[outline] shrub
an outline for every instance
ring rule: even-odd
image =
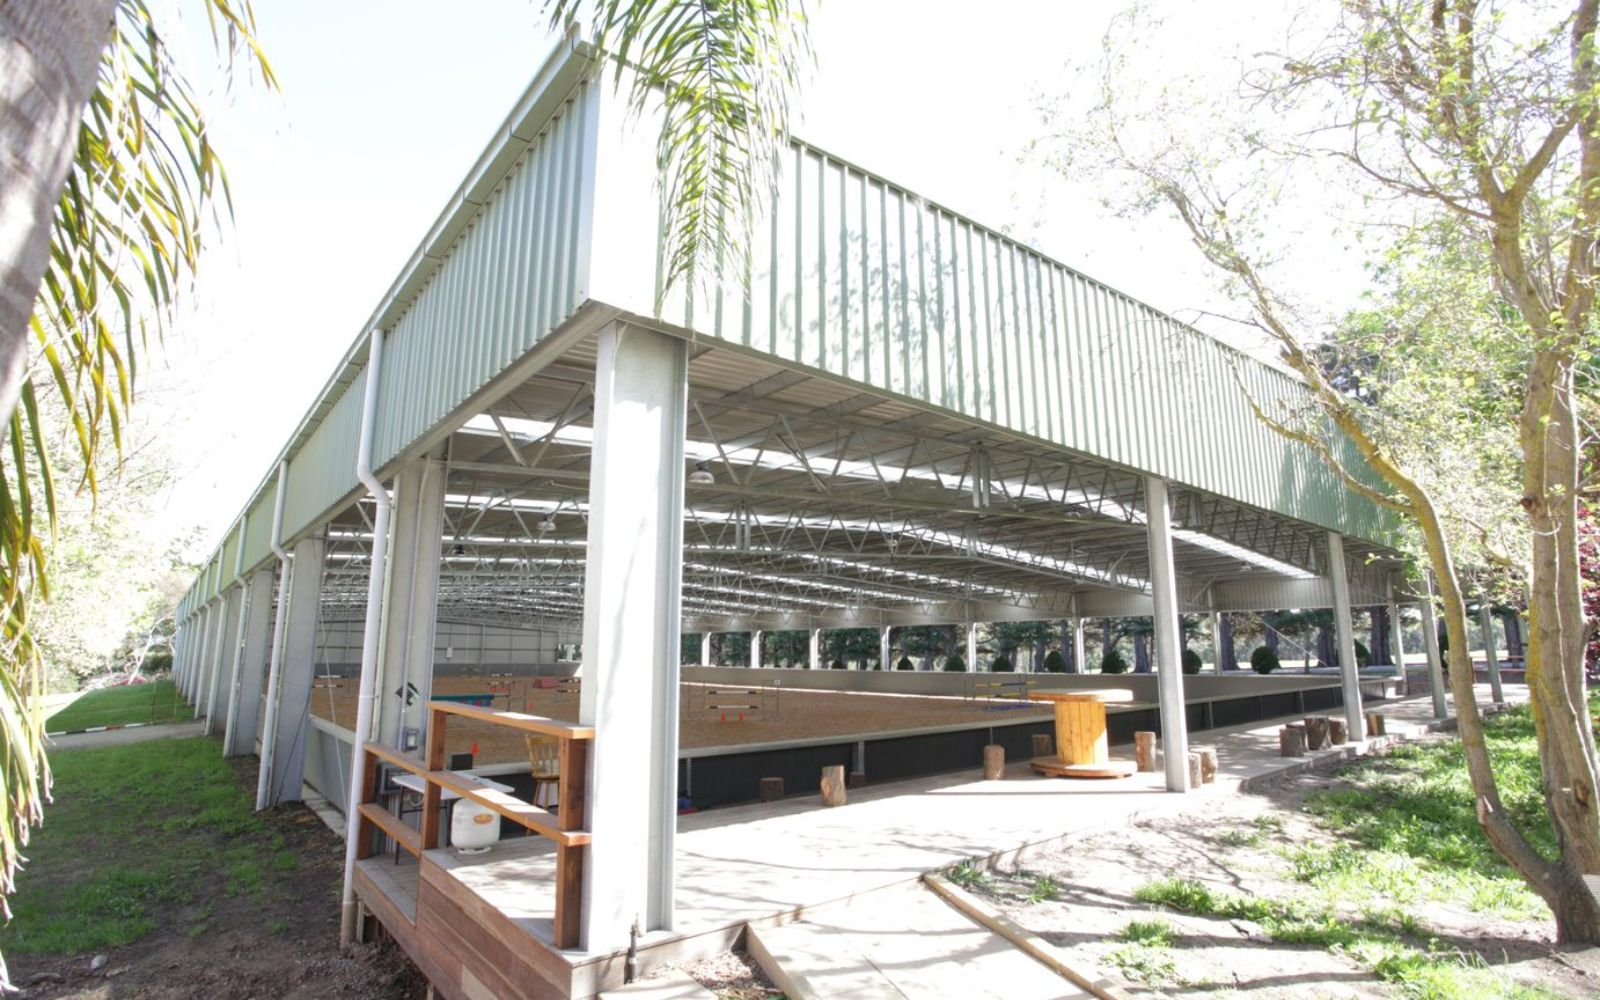
[[[1183,674],[1192,675],[1201,673],[1202,661],[1198,653],[1189,648],[1184,648],[1181,658],[1181,666]]]
[[[995,657],[990,668],[992,672],[1013,672],[1014,668],[1008,657],[1002,654]]]
[[[874,671],[879,671],[883,669],[881,662],[874,662],[871,669]]]
[[[1066,660],[1060,650],[1052,649],[1047,654],[1043,662],[1044,671],[1050,673],[1068,673]]]
[[[1279,668],[1281,664],[1277,653],[1268,647],[1262,645],[1252,652],[1250,660],[1252,669],[1261,674],[1269,674]]]
[[[1354,649],[1355,657],[1358,668],[1367,668],[1371,663],[1371,654],[1369,649],[1357,639],[1354,643]]]
[[[1127,673],[1129,668],[1127,661],[1118,650],[1112,649],[1103,656],[1100,666],[1103,674],[1120,674]]]
[[[845,664],[841,659],[836,659],[830,664],[830,669],[837,670],[843,670],[847,668]]]
[[[910,671],[916,669],[913,663],[907,656],[903,656],[896,664],[896,670],[903,671]]]
[[[946,672],[966,672],[966,665],[963,657],[958,654],[952,654],[945,659],[942,669]]]

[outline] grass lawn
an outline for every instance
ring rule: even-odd
[[[253,803],[213,741],[195,738],[51,754],[55,799],[24,852],[29,861],[18,878],[11,923],[0,930],[0,952],[10,956],[86,954],[127,945],[163,926],[181,925],[192,938],[205,933],[218,898],[245,903],[267,916],[271,903],[294,892],[290,882],[300,861],[281,833],[252,811]]]
[[[1291,880],[1307,891],[1268,896],[1228,892],[1188,878],[1164,878],[1138,886],[1134,898],[1159,910],[1258,923],[1275,944],[1326,949],[1349,957],[1409,997],[1475,999],[1553,997],[1560,994],[1507,981],[1473,953],[1440,941],[1424,916],[1433,906],[1510,922],[1549,921],[1548,909],[1491,849],[1477,825],[1458,740],[1399,746],[1380,759],[1340,770],[1340,787],[1311,794],[1303,806],[1324,834],[1316,842],[1275,848],[1288,865]],[[1504,805],[1539,850],[1553,856],[1555,843],[1540,791],[1540,772],[1531,713],[1524,707],[1492,717],[1486,722],[1487,747],[1496,764]],[[1169,927],[1159,917],[1130,923],[1120,934],[1125,946],[1118,961],[1133,978],[1167,978],[1177,953]],[[1241,846],[1268,841],[1271,829],[1239,834]]]
[[[47,719],[45,729],[51,733],[75,732],[94,727],[147,723],[185,721],[194,717],[191,709],[179,696],[175,685],[169,680],[160,680],[152,683],[106,688],[85,694]]]

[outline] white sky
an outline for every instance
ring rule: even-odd
[[[257,4],[261,38],[283,88],[275,94],[212,74],[205,25],[192,26],[189,59],[196,85],[210,93],[218,146],[230,171],[236,216],[205,263],[189,314],[169,342],[170,362],[150,364],[139,414],[153,432],[169,436],[180,459],[180,484],[168,504],[163,534],[199,523],[206,552],[220,538],[364,321],[549,50],[537,0],[475,0],[471,4],[399,0],[266,0]],[[1164,219],[1130,221],[1109,216],[1096,192],[1021,161],[1026,145],[1041,130],[1040,95],[1064,92],[1072,78],[1068,66],[1093,67],[1109,17],[1123,4],[1097,0],[826,0],[812,5],[817,68],[801,99],[798,135],[979,221],[1008,231],[1067,264],[1183,318],[1218,304],[1210,277],[1175,224]],[[1174,23],[1150,44],[1151,65],[1181,67],[1227,84],[1238,74],[1228,55],[1273,31],[1279,4],[1173,3]]]

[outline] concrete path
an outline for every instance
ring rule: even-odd
[[[973,1000],[1066,1000],[1091,996],[982,926],[976,924],[918,883],[909,883],[878,891],[820,911],[807,911],[801,920],[778,927],[751,927],[747,937],[748,948],[791,1000],[820,1000],[837,997],[852,1000],[940,1000],[956,996]]]
[[[161,739],[177,739],[201,736],[204,732],[204,720],[197,720],[188,722],[138,726],[50,737],[47,741],[47,752],[127,745]]]

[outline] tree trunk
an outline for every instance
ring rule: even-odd
[[[1113,651],[1114,647],[1114,641],[1110,619],[1101,619],[1101,635],[1102,659]]]
[[[1336,667],[1333,637],[1333,625],[1320,627],[1317,631],[1316,648],[1317,664],[1321,667]]]
[[[30,349],[29,321],[48,260],[52,220],[70,168],[80,121],[96,82],[101,53],[110,37],[115,0],[8,0],[0,6],[0,172],[6,179],[0,186],[0,355],[0,416],[8,420],[15,408]]]
[[[1237,670],[1239,666],[1235,650],[1230,615],[1226,613],[1222,613],[1216,618],[1219,626],[1218,634],[1214,639],[1214,644],[1218,670]]]
[[[1148,638],[1143,632],[1134,635],[1135,673],[1151,673],[1151,664],[1148,643]]]
[[[1506,637],[1508,658],[1519,660],[1524,660],[1525,652],[1521,627],[1521,615],[1513,609],[1503,614],[1503,618]]]
[[[1369,609],[1370,619],[1369,651],[1371,655],[1370,665],[1392,665],[1396,663],[1390,648],[1390,625],[1387,606],[1375,605]]]
[[[1270,625],[1264,625],[1264,646],[1275,653],[1277,653],[1279,649],[1280,636],[1277,630]]]

